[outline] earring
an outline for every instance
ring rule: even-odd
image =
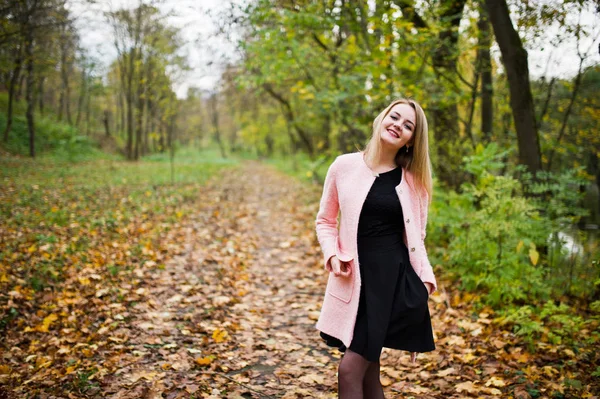
[[[406,145],[406,150],[407,154],[409,150],[409,146],[407,145]]]

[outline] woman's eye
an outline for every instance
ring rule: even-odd
[[[412,130],[412,126],[407,124],[405,124],[405,126],[408,130]]]
[[[395,120],[394,121],[398,119],[397,117],[393,116],[391,116],[391,119]]]

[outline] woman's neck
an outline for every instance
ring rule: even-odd
[[[394,168],[398,166],[396,162],[397,149],[384,146],[383,145],[380,149],[379,159],[375,159],[374,162],[373,168],[380,169],[386,169]]]

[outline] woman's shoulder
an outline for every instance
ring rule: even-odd
[[[361,162],[362,158],[362,152],[353,152],[351,153],[345,153],[337,156],[333,163],[337,166],[344,166],[353,165],[358,163]]]

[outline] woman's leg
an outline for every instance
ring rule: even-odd
[[[362,356],[348,349],[347,349],[340,363],[338,371],[338,380],[339,398],[344,399],[363,399],[363,382],[365,374],[371,363]]]
[[[385,399],[382,386],[380,380],[380,362],[370,362],[364,377],[363,386],[363,392],[364,398],[373,399]]]

